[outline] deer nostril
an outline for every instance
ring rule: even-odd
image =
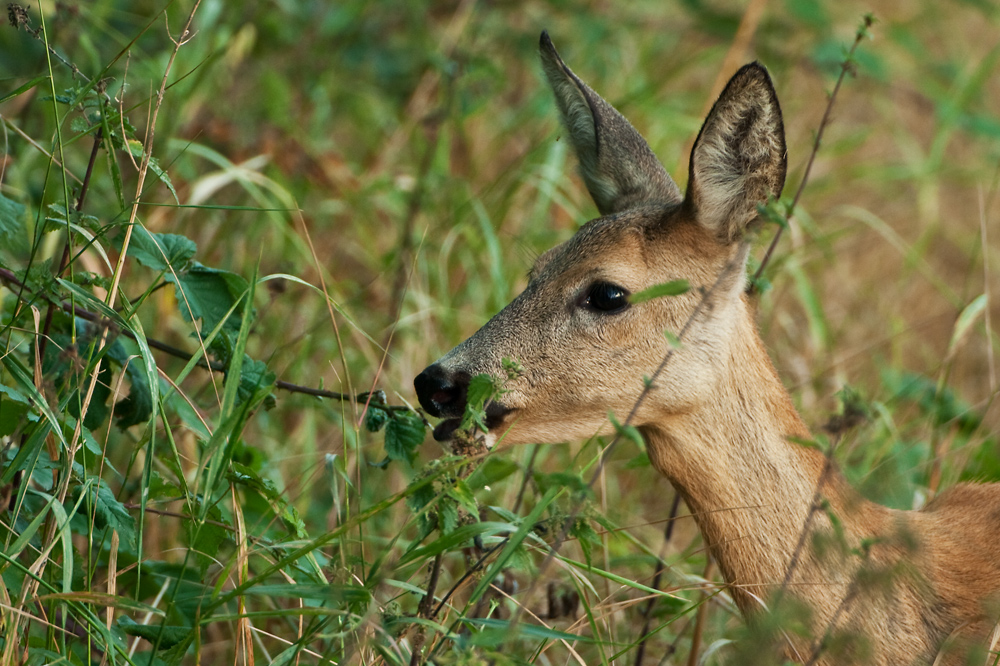
[[[431,400],[436,403],[442,405],[450,403],[454,398],[454,392],[450,391],[441,390],[436,392],[431,396]]]
[[[464,407],[465,393],[468,383],[467,374],[450,372],[436,364],[428,367],[414,379],[414,385],[420,404],[430,415],[438,417],[447,416],[459,416]]]

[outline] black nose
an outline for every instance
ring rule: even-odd
[[[440,366],[436,364],[428,367],[415,378],[414,385],[421,406],[431,415],[437,417],[455,417],[462,416],[465,406],[469,377],[464,373],[450,373]]]

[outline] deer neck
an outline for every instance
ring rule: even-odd
[[[709,401],[689,413],[668,416],[642,428],[652,463],[682,495],[733,592],[733,596],[745,614],[760,606],[756,599],[766,599],[784,580],[822,477],[822,494],[841,517],[856,512],[860,501],[835,469],[826,469],[825,457],[816,450],[790,440],[811,438],[780,381],[748,315],[745,332],[732,347],[730,360]],[[819,571],[813,557],[804,557],[795,569],[794,582],[815,578],[828,582],[842,577],[833,572]],[[838,510],[850,506],[851,512]]]

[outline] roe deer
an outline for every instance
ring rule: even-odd
[[[581,174],[602,216],[536,260],[525,290],[475,334],[425,370],[414,381],[420,404],[432,415],[445,418],[433,432],[438,441],[451,440],[463,413],[470,377],[482,373],[503,377],[502,359],[518,359],[524,370],[486,410],[486,444],[555,443],[611,432],[607,413],[627,414],[636,406],[633,422],[644,436],[650,460],[686,501],[742,613],[751,621],[769,595],[781,588],[807,608],[814,637],[832,629],[859,638],[837,657],[821,652],[817,639],[791,635],[787,652],[793,659],[878,664],[963,663],[970,653],[985,659],[1000,590],[1000,485],[957,485],[919,511],[894,510],[864,500],[819,451],[796,442],[811,437],[778,377],[757,332],[752,299],[745,293],[746,229],[758,219],[758,205],[781,193],[787,167],[781,110],[767,70],[756,62],[735,73],[708,115],[691,151],[688,187],[684,196],[635,129],[565,65],[544,32],[540,44],[542,65],[580,163]],[[798,545],[806,524],[813,536],[830,532],[834,515],[851,554]],[[693,289],[682,295],[630,304],[629,294],[676,279],[687,279]],[[641,401],[645,377],[652,377],[672,346],[663,332],[679,333],[684,328],[683,340]],[[824,498],[827,510],[810,511],[817,492]]]

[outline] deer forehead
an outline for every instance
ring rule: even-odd
[[[724,260],[725,250],[711,234],[689,220],[680,206],[630,211],[589,221],[570,240],[547,251],[538,257],[530,273],[530,281],[536,285],[556,286],[568,289],[583,287],[599,281],[611,282],[635,292],[662,281],[683,278],[699,285],[710,278],[719,259]]]

